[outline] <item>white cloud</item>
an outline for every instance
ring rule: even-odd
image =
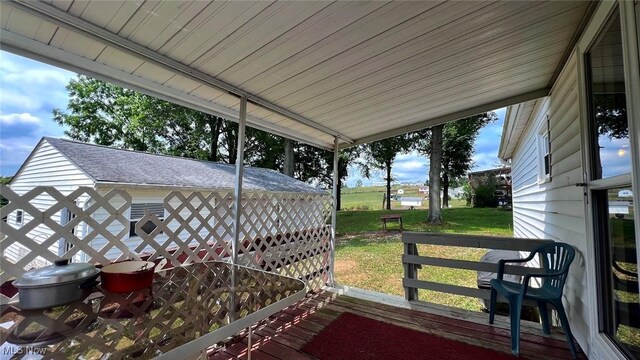
[[[55,68],[45,69],[22,69],[16,68],[14,73],[9,73],[3,77],[3,81],[12,82],[22,82],[34,85],[45,85],[53,83],[51,82],[56,82],[65,86],[73,75],[64,70]]]
[[[12,114],[8,114],[0,115],[0,123],[5,125],[24,124],[34,124],[41,125],[41,120],[37,117],[29,113],[14,113]]]
[[[8,84],[2,84],[2,90],[0,93],[0,110],[5,111],[35,111],[39,110],[42,106],[42,100],[37,97],[26,94],[22,94],[16,89],[10,89],[4,86]]]

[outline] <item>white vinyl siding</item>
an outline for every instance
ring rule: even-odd
[[[575,185],[583,182],[579,110],[578,72],[575,52],[568,61],[548,97],[540,100],[514,153],[512,160],[514,236],[524,238],[546,238],[568,243],[574,246],[578,254],[571,268],[564,295],[566,307],[574,335],[586,353],[589,353],[589,331],[588,324],[590,313],[588,302],[589,296],[584,257],[587,252],[587,246],[583,189]],[[537,147],[538,129],[545,127],[547,113],[549,117],[551,161],[554,176],[547,182],[539,182],[539,168],[541,161]]]
[[[82,186],[93,187],[93,180],[90,178],[56,149],[45,140],[43,140],[10,184],[10,188],[18,194],[23,194],[38,186],[53,186],[63,194],[67,195]],[[48,209],[56,203],[54,198],[46,194],[42,194],[34,199],[31,204],[41,211]],[[40,242],[52,236],[53,231],[46,226],[40,225],[29,232],[28,236]],[[4,256],[10,259],[19,259],[29,250],[23,246],[15,244],[6,248]],[[8,215],[7,224],[11,226],[23,226],[34,218],[28,211],[23,211],[22,225],[16,223],[16,211]],[[59,211],[51,216],[51,220],[60,223],[62,213]],[[58,254],[58,241],[48,247],[51,252]],[[82,207],[86,199],[84,195],[77,200],[78,206]],[[76,234],[81,235],[82,229],[76,229]],[[43,265],[39,263],[34,265]]]

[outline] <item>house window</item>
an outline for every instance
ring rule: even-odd
[[[538,132],[537,139],[537,144],[539,164],[538,165],[538,181],[541,183],[547,182],[551,180],[551,160],[550,139],[550,135],[548,121],[548,116],[546,126],[541,126]]]
[[[135,203],[131,205],[130,224],[130,237],[139,236],[136,232],[136,226],[137,222],[141,220],[145,216],[145,212],[147,211],[162,220],[164,219],[164,207],[162,203]],[[142,230],[148,234],[152,232],[156,227],[155,223],[148,221],[141,226]]]
[[[23,211],[21,210],[17,210],[16,213],[16,224],[18,225],[22,225],[23,223]]]

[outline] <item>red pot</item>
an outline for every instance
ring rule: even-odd
[[[125,293],[151,287],[154,273],[155,263],[147,261],[137,261],[133,260],[114,263],[103,267],[101,270],[101,276],[102,288],[108,292]]]

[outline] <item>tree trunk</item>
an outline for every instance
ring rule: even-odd
[[[216,117],[208,120],[208,123],[211,131],[210,135],[210,149],[208,159],[211,161],[218,162],[218,147],[219,139],[221,131],[221,127],[222,119]]]
[[[228,154],[229,164],[235,164],[237,159],[238,131],[238,125],[234,123],[228,123],[227,135]]]
[[[294,145],[293,141],[289,139],[284,139],[284,156],[283,173],[288,176],[292,177],[294,176],[295,162]]]
[[[442,207],[444,208],[448,208],[449,206],[449,199],[448,195],[449,185],[449,177],[447,173],[445,171],[442,176],[442,194],[443,192],[442,199]]]
[[[386,209],[389,210],[391,209],[391,162],[387,161],[386,164],[386,170],[387,174],[386,179],[387,183],[386,184]]]
[[[427,222],[433,224],[442,224],[441,207],[440,199],[441,191],[441,178],[440,180],[442,157],[442,137],[443,125],[439,125],[431,128],[431,149],[430,160],[429,183],[429,212]]]

